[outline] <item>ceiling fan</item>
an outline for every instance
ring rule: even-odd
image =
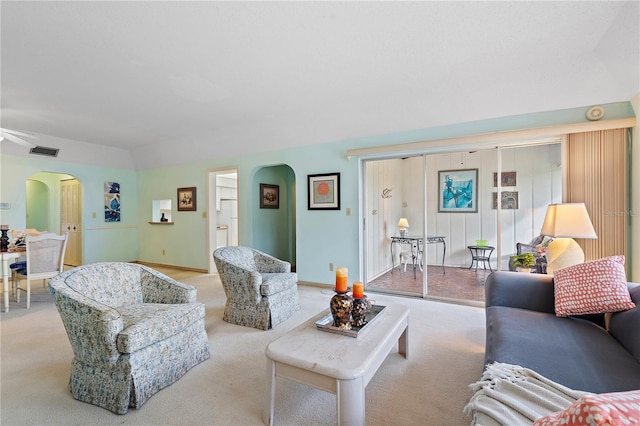
[[[34,136],[27,133],[17,131],[3,128],[0,128],[0,141],[6,139],[10,141],[25,147],[28,148],[35,148],[37,144],[34,144],[23,138],[28,138],[39,139]]]
[[[27,148],[28,148],[30,154],[45,155],[43,156],[57,157],[59,150],[58,148],[39,146],[26,140],[25,138],[39,139],[36,136],[26,133],[8,129],[0,128],[0,142],[5,139]]]

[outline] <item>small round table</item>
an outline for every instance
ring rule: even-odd
[[[481,246],[473,245],[468,247],[471,253],[472,259],[470,267],[467,269],[471,269],[475,260],[475,269],[477,272],[478,266],[478,262],[483,262],[483,269],[486,270],[486,266],[489,266],[490,271],[492,271],[490,260],[491,255],[495,248],[491,246]]]

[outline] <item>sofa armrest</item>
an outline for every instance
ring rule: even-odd
[[[123,319],[116,310],[84,296],[69,288],[65,288],[64,284],[57,286],[50,283],[49,289],[66,330],[75,358],[88,365],[115,365],[122,354],[117,350],[116,341],[117,337],[124,327]]]
[[[143,299],[143,303],[160,303],[169,304],[192,303],[196,302],[197,291],[195,287],[183,284],[167,276],[149,268],[143,267],[140,277],[142,295]]]
[[[553,277],[548,275],[501,271],[495,271],[488,276],[485,282],[485,306],[504,306],[513,307],[548,313],[555,313]]]
[[[260,253],[256,252],[255,257],[256,268],[258,272],[263,273],[287,273],[291,272],[291,267],[290,263],[264,253]]]

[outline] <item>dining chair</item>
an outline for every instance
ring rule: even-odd
[[[406,272],[407,264],[411,262],[413,266],[416,262],[421,272],[423,271],[422,262],[422,252],[417,244],[418,243],[402,243],[401,246],[400,259],[400,263],[403,267],[404,272]]]
[[[26,309],[30,308],[31,280],[47,280],[56,276],[64,270],[64,259],[68,238],[68,233],[61,235],[47,233],[47,234],[36,236],[27,236],[26,241],[26,269],[16,270],[16,301],[20,303],[20,291],[26,291]],[[20,287],[20,280],[26,280],[26,290]]]

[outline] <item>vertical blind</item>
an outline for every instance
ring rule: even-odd
[[[598,236],[598,239],[575,239],[584,250],[586,261],[613,255],[627,255],[627,243],[628,199],[627,195],[628,181],[628,146],[626,129],[616,129],[572,134],[567,135],[566,160],[566,202],[584,202]]]

